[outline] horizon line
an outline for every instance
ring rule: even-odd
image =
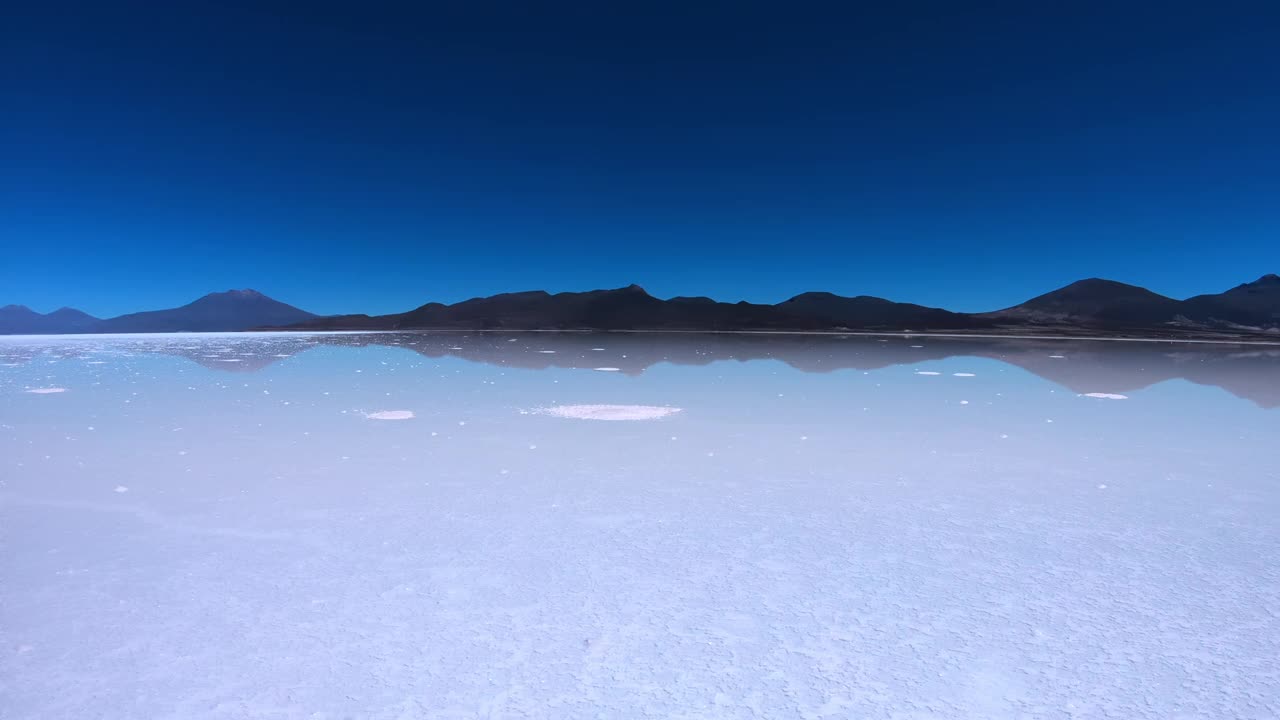
[[[653,295],[639,283],[632,283],[618,287],[599,287],[587,290],[564,290],[553,292],[542,288],[504,291],[486,295],[476,295],[452,302],[429,300],[404,310],[382,313],[351,312],[329,313],[311,313],[321,317],[330,317],[350,315],[365,315],[372,317],[401,314],[431,304],[450,306],[471,301],[512,294],[543,293],[550,296],[624,290],[635,288],[656,299],[670,301],[679,298],[705,298],[718,303],[733,304],[745,303],[762,306],[774,306],[806,294],[824,293],[843,298],[873,298],[896,303],[913,304],[963,315],[979,315],[1011,308],[1043,295],[1084,282],[1101,281],[1137,288],[1177,301],[1182,301],[1202,295],[1222,293],[1240,286],[1280,277],[1277,273],[1267,272],[1252,280],[1240,283],[1216,292],[1203,292],[1181,298],[1157,292],[1145,286],[1095,275],[1078,279],[1032,296],[1014,304],[988,310],[972,311],[954,311],[939,305],[922,305],[909,300],[900,300],[874,295],[857,294],[845,295],[825,290],[805,290],[772,303],[741,300],[721,300],[705,295],[674,295],[663,297]],[[140,313],[180,308],[211,296],[250,293],[306,311],[310,311],[274,296],[251,287],[242,287],[207,292],[183,303],[167,307],[133,310],[115,315],[99,316],[74,306],[64,305],[44,313],[22,303],[5,303],[0,309],[23,309],[42,316],[68,310],[83,313],[95,319],[104,320]]]

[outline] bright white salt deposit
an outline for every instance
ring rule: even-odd
[[[66,388],[58,387],[49,387],[45,388],[36,388],[27,390],[26,392],[34,394],[49,394],[62,393],[67,391]]]
[[[1128,399],[1128,396],[1120,394],[1092,392],[1083,394],[1087,397],[1114,400],[1121,400]]]
[[[974,373],[962,372],[953,373],[953,376],[958,377],[974,377],[975,375]]]
[[[621,370],[616,367],[599,367],[594,369],[595,371],[606,372],[617,372]]]
[[[1065,356],[1061,355],[1051,355],[1048,357],[1052,358],[1059,359],[1065,359]]]
[[[936,376],[940,375],[940,372],[930,371],[917,371],[916,373],[917,375],[932,376]]]
[[[366,418],[376,420],[405,420],[415,418],[414,411],[404,410],[385,410],[370,413],[366,413]]]
[[[636,405],[566,405],[543,408],[539,412],[557,417],[590,420],[619,421],[652,420],[663,418],[681,412],[682,408]]]
[[[597,347],[598,348],[591,348],[592,351],[605,351],[605,348],[601,348]]]
[[[557,352],[554,350],[540,350],[537,352],[544,354],[554,354]]]
[[[118,485],[114,488],[114,492],[119,493],[124,493],[129,491],[128,487],[122,485]]]

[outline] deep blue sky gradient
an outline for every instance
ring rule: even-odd
[[[1007,306],[1082,277],[1106,276],[1179,297],[1222,290],[1280,267],[1280,11],[1264,3],[643,3],[53,3],[10,10],[0,34],[0,303],[24,303],[44,312],[68,304],[99,315],[178,305],[212,290],[252,287],[315,312],[387,312],[518,289],[580,290],[640,283],[656,295],[705,294],[724,300],[778,301],[807,289],[875,295],[969,311]]]

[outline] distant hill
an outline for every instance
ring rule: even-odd
[[[998,326],[1012,328],[1073,328],[1087,330],[1142,333],[1178,333],[1190,331],[1220,331],[1280,333],[1280,277],[1270,274],[1222,293],[1198,296],[1185,300],[1176,300],[1137,286],[1096,278],[1079,281],[1006,309],[974,316],[992,321]]]
[[[47,314],[41,314],[21,305],[9,305],[0,308],[0,334],[66,334],[90,332],[92,327],[102,321],[76,309],[65,307]]]
[[[1171,322],[1177,315],[1178,301],[1137,286],[1108,280],[1094,278],[1079,281],[1006,309],[978,315],[998,323],[1031,324],[1054,324],[1115,329],[1140,328]]]
[[[0,308],[0,334],[122,333],[239,331],[264,326],[290,325],[315,319],[316,315],[275,300],[253,290],[233,290],[207,295],[182,307],[129,314],[107,319],[99,319],[75,309],[64,308],[43,316],[23,306],[11,305]]]
[[[1177,300],[1137,286],[1099,278],[1081,280],[1008,308],[986,313],[962,313],[868,296],[846,297],[824,292],[806,292],[778,304],[728,303],[705,297],[656,298],[637,285],[607,290],[553,293],[539,290],[501,294],[449,304],[433,302],[402,313],[375,316],[355,315],[317,316],[248,289],[210,294],[179,308],[137,313],[101,320],[68,308],[43,316],[19,305],[0,308],[0,333],[232,331],[255,329],[342,330],[427,330],[431,329],[514,330],[860,331],[1132,336],[1143,337],[1216,337],[1261,336],[1280,339],[1280,276],[1271,274],[1221,293]]]
[[[381,316],[332,316],[301,323],[300,329],[349,329],[737,330],[966,332],[1186,336],[1201,334],[1280,334],[1280,278],[1271,275],[1218,295],[1204,295],[1182,302],[1133,285],[1102,279],[1084,279],[1007,309],[984,313],[965,313],[866,296],[847,297],[825,292],[803,293],[775,305],[718,302],[704,297],[655,298],[638,286],[589,292],[552,294],[542,291],[507,293],[452,304],[430,303],[408,312]]]
[[[316,315],[278,301],[251,289],[208,294],[186,305],[176,308],[128,314],[101,321],[95,328],[94,332],[117,333],[238,331],[257,327],[290,325],[314,319]]]
[[[790,314],[818,319],[823,325],[867,329],[959,329],[985,327],[991,325],[972,316],[908,303],[899,303],[872,296],[845,297],[825,292],[809,292],[794,297],[776,306]]]
[[[1193,322],[1210,325],[1220,325],[1240,327],[1280,327],[1280,275],[1268,274],[1253,282],[1240,285],[1221,294],[1195,296],[1181,303],[1179,313]]]
[[[656,298],[637,285],[617,289],[552,294],[542,291],[508,293],[468,300],[450,305],[431,303],[405,313],[380,316],[333,316],[303,323],[302,328],[400,329],[428,328],[451,329],[662,330],[824,330],[839,327],[922,330],[965,327],[965,316],[941,310],[868,297],[846,298],[824,293],[810,293],[776,305],[719,302],[706,297],[678,297],[667,300]]]

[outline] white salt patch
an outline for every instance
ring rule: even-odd
[[[540,350],[537,352],[544,354],[553,354],[557,352],[554,350]]]
[[[636,405],[563,405],[539,409],[540,413],[563,418],[610,421],[651,420],[659,419],[680,412],[682,408]]]
[[[592,351],[605,351],[605,348],[591,348]]]
[[[917,375],[932,376],[937,376],[941,374],[939,372],[931,371],[917,371],[916,373]]]
[[[958,404],[965,405],[969,404],[969,401],[966,400],[962,400],[958,402],[960,403]]]
[[[215,361],[222,362],[242,362],[242,358],[219,358]]]
[[[608,372],[617,372],[621,369],[614,367],[599,367],[594,369],[595,371]]]
[[[378,411],[370,413],[366,413],[366,418],[377,420],[405,420],[415,418],[413,411],[405,410],[386,410],[384,411]]]
[[[1105,484],[1101,484],[1097,485],[1097,489],[1103,490],[1108,488],[1109,487]]]
[[[449,347],[448,349],[452,351],[460,351],[464,349],[461,347]]]
[[[912,345],[909,347],[914,348],[922,348],[925,346],[919,345]]]
[[[1052,358],[1059,359],[1065,359],[1065,356],[1061,355],[1051,355],[1048,357]]]
[[[47,394],[62,393],[68,391],[64,388],[60,387],[51,387],[47,388],[36,388],[27,390],[26,392],[34,394]]]
[[[958,372],[953,374],[953,376],[960,377],[974,377],[975,375],[974,373]]]
[[[1121,400],[1128,399],[1128,396],[1120,394],[1104,393],[1095,392],[1093,393],[1087,393],[1083,396],[1094,398],[1117,400]]]
[[[114,492],[119,493],[123,493],[128,492],[128,488],[122,485],[118,485],[114,488]]]

